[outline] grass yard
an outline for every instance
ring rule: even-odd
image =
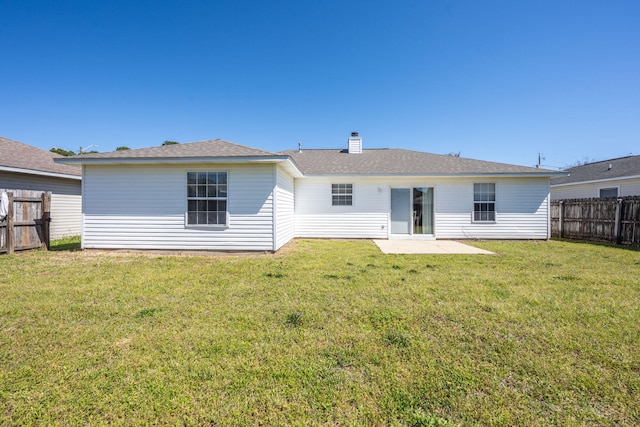
[[[70,251],[75,242],[61,242],[57,247],[66,251],[32,252],[0,257],[0,425],[375,425],[440,426],[463,425],[638,425],[640,418],[640,251],[574,242],[473,242],[499,255],[382,255],[370,241],[297,240],[277,255],[216,257],[158,256]]]

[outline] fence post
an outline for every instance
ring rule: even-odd
[[[9,192],[7,193],[9,204],[8,203],[7,224],[7,232],[6,236],[7,244],[7,254],[13,254],[14,252],[15,239],[14,226],[14,201],[13,192]]]
[[[48,250],[50,245],[50,193],[43,192],[41,197],[42,199],[42,206],[41,229],[42,239],[41,246],[43,250]]]
[[[564,234],[563,226],[564,214],[564,201],[560,199],[559,204],[559,217],[558,221],[559,227],[559,238],[562,238]]]
[[[622,234],[621,236],[622,226],[622,207],[623,199],[618,197],[617,202],[615,218],[615,238],[616,244],[621,244],[622,240]]]

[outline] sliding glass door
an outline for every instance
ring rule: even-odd
[[[413,234],[433,234],[433,188],[429,187],[430,188],[413,188]]]
[[[434,191],[432,187],[421,187],[419,188],[391,189],[391,233],[394,234],[418,235],[423,234],[429,235],[434,233]]]

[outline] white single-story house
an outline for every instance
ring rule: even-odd
[[[552,200],[590,198],[636,196],[640,194],[640,155],[634,155],[580,165],[566,170],[568,175],[551,178],[550,184]]]
[[[50,238],[53,240],[69,236],[80,235],[82,227],[81,180],[81,168],[76,165],[55,164],[53,160],[63,156],[6,138],[0,137],[0,192],[15,190],[30,190],[51,192],[50,219]]]
[[[354,131],[345,149],[315,149],[269,152],[221,140],[215,140],[62,158],[56,162],[83,165],[83,219],[82,244],[84,248],[160,249],[184,250],[246,250],[275,251],[295,237],[326,238],[427,239],[546,239],[550,238],[549,178],[560,174],[555,171],[398,149],[363,149],[361,138]]]

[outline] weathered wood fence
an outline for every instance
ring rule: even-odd
[[[627,245],[640,245],[640,196],[613,198],[574,199],[551,201],[551,236],[555,237],[594,241],[608,242]]]
[[[0,223],[0,254],[4,253],[11,254],[15,251],[38,248],[48,250],[50,242],[49,234],[51,193],[28,190],[6,190],[0,189],[0,193],[6,192],[8,197],[8,214]]]

